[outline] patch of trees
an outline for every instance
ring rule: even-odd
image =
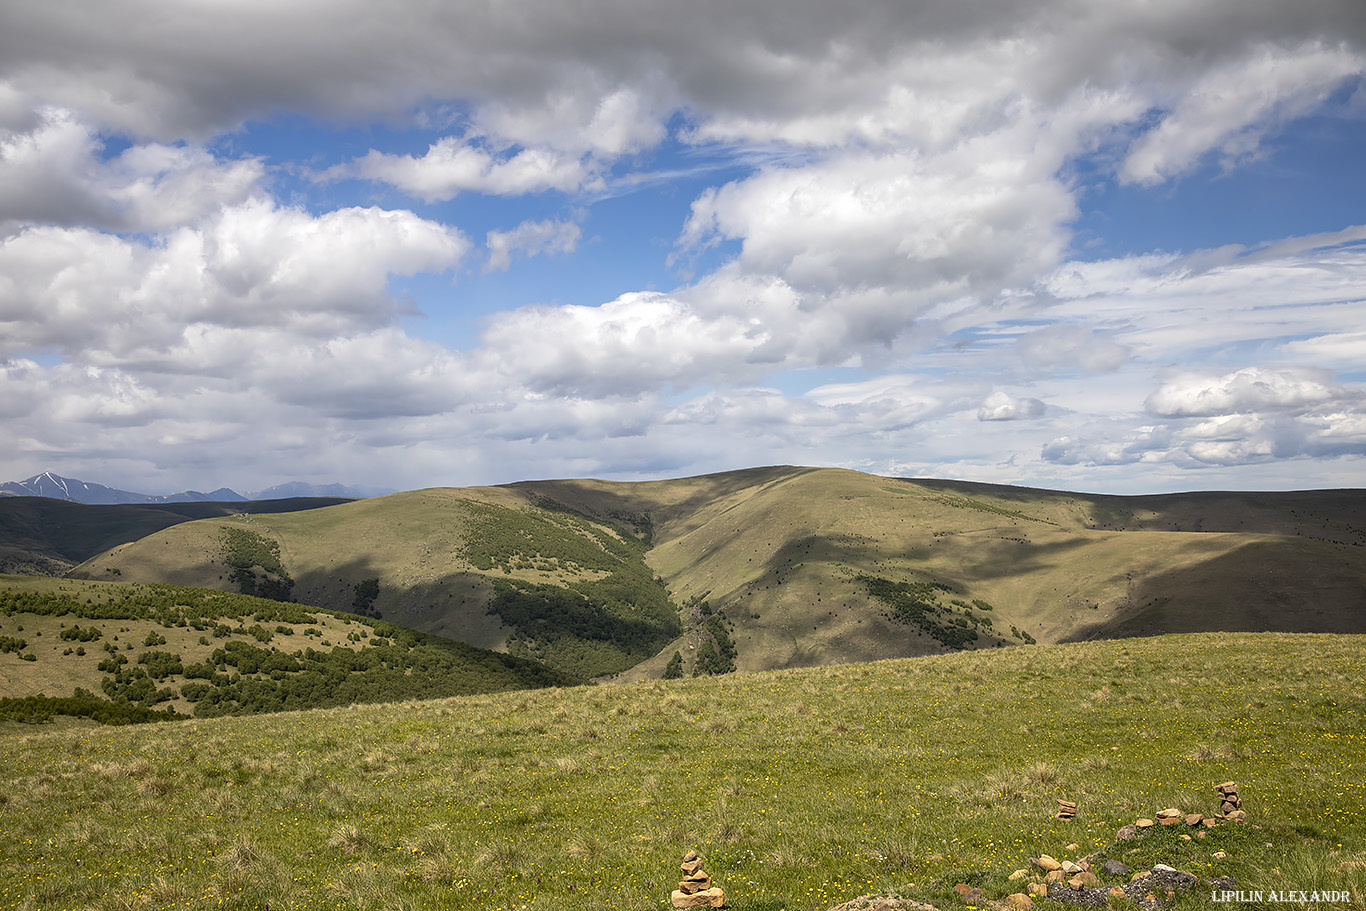
[[[0,654],[9,653],[18,653],[27,646],[27,641],[23,639],[9,636],[0,636]]]
[[[678,679],[683,677],[682,657],[680,651],[676,651],[666,666],[661,679]]]
[[[369,578],[354,585],[353,612],[362,616],[372,617],[378,619],[381,615],[379,611],[373,607],[380,593],[379,578]]]
[[[731,637],[724,617],[720,614],[710,614],[704,623],[703,628],[710,638],[700,646],[693,670],[693,677],[730,673],[736,670],[735,660],[738,653]]]
[[[175,698],[176,691],[169,688],[158,688],[156,679],[142,665],[128,668],[120,668],[111,675],[102,679],[101,688],[110,699],[116,703],[150,707]]]
[[[7,589],[0,590],[0,614],[29,613],[48,616],[74,616],[86,620],[153,620],[165,627],[193,627],[198,630],[227,629],[222,621],[251,619],[257,622],[300,624],[315,624],[317,610],[294,604],[231,593],[161,584],[135,584],[100,590],[107,593],[107,599],[96,603],[85,603],[66,593],[44,593]]]
[[[994,626],[992,619],[973,614],[966,602],[956,600],[950,605],[940,604],[940,593],[954,594],[954,589],[942,583],[920,581],[916,582],[901,582],[865,574],[857,577],[871,595],[889,608],[883,615],[894,622],[915,626],[944,646],[957,649],[968,648],[979,639],[979,630],[988,631]],[[987,602],[976,600],[972,604],[985,612],[993,610]],[[955,610],[954,605],[962,609]]]
[[[102,638],[103,632],[97,627],[89,627],[83,628],[78,625],[71,628],[61,630],[59,634],[60,639],[68,641],[75,641],[86,642],[98,640]]]
[[[661,584],[647,572],[617,572],[604,579],[575,583],[572,587],[497,580],[489,610],[515,631],[508,647],[577,676],[591,677],[620,672],[657,653],[660,648],[682,630],[676,612]]]
[[[78,688],[74,696],[66,697],[36,696],[0,699],[0,719],[30,723],[49,723],[54,716],[88,717],[102,724],[118,725],[173,720],[184,717],[171,712],[154,711],[143,706],[107,701]]]
[[[187,682],[180,687],[181,696],[194,703],[196,717],[257,713],[363,703],[398,701],[571,684],[578,681],[538,663],[426,635],[387,624],[376,626],[378,645],[352,650],[338,646],[327,652],[310,648],[292,653],[260,648],[235,639],[214,652],[206,662],[186,668]]]
[[[220,555],[230,571],[230,577],[238,586],[241,594],[289,602],[294,582],[280,561],[280,548],[279,543],[247,529],[229,526],[224,528],[220,546]]]

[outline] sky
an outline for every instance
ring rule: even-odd
[[[1358,0],[843,0],[481,0],[231,0],[0,0],[0,481],[46,471],[139,492],[262,488],[289,480],[407,489],[574,477],[649,480],[776,464],[844,467],[888,476],[952,478],[1093,492],[1361,487],[1366,481],[1366,6]]]

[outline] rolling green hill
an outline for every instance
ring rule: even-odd
[[[577,680],[530,661],[398,627],[390,623],[257,597],[173,586],[66,580],[38,577],[0,576],[0,717],[107,714],[111,702],[137,710],[105,721],[155,721],[149,713],[204,716],[245,714],[571,684]],[[79,704],[54,704],[75,695]]]
[[[0,497],[0,573],[61,575],[83,561],[117,545],[130,542],[172,525],[207,517],[262,512],[284,512],[317,508],[349,501],[339,498],[302,498],[224,503],[200,502],[94,506],[50,497]]]
[[[693,673],[700,655],[720,654],[729,639],[739,671],[801,667],[1011,645],[1175,632],[1264,630],[1366,632],[1366,490],[1182,494],[1151,497],[1100,496],[960,482],[883,478],[846,470],[773,467],[658,482],[538,481],[498,487],[417,491],[284,515],[230,517],[180,524],[98,555],[74,571],[83,578],[155,581],[238,590],[246,576],[230,564],[225,535],[252,535],[277,568],[256,565],[252,578],[301,602],[345,611],[355,609],[356,586],[374,579],[378,594],[366,608],[404,626],[541,659],[574,674],[660,677],[677,651],[684,675]]]

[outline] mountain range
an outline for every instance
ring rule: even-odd
[[[664,481],[536,480],[497,487],[435,488],[312,508],[168,519],[97,540],[87,535],[53,555],[67,561],[67,578],[169,583],[247,593],[273,592],[307,605],[375,614],[402,626],[542,661],[577,676],[659,677],[678,653],[682,674],[721,668],[751,671],[864,661],[1004,646],[1207,630],[1366,633],[1366,490],[1192,493],[1148,496],[1103,496],[954,481],[878,477],[845,470],[776,466]],[[40,543],[65,541],[29,533],[25,552],[36,554]],[[86,527],[92,518],[63,517],[62,528]],[[14,527],[50,530],[54,517]]]
[[[0,496],[33,496],[67,500],[93,505],[141,504],[202,502],[225,503],[305,497],[327,497],[360,498],[382,495],[393,491],[364,487],[356,487],[339,484],[317,485],[299,481],[292,481],[244,495],[226,487],[207,492],[189,490],[167,495],[156,495],[132,492],[58,475],[48,470],[22,481],[13,481],[0,484]]]

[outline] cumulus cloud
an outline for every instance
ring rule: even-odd
[[[157,231],[195,221],[226,205],[240,204],[257,190],[265,170],[257,159],[220,161],[202,147],[153,144],[135,145],[108,159],[102,153],[103,141],[71,111],[46,107],[37,112],[38,122],[25,131],[0,131],[0,225],[29,223],[90,226],[122,231]]]
[[[1117,465],[1143,463],[1169,463],[1186,469],[1249,465],[1284,459],[1366,457],[1366,389],[1336,383],[1327,371],[1305,368],[1247,368],[1220,376],[1187,375],[1167,381],[1146,400],[1147,411],[1162,421],[1127,430],[1116,428],[1116,419],[1094,423],[1083,436],[1059,436],[1042,447],[1043,460],[1069,465]]]
[[[521,149],[507,154],[492,152],[458,138],[446,137],[434,143],[422,157],[381,153],[373,150],[348,165],[337,166],[326,171],[323,178],[357,177],[389,184],[425,202],[449,200],[462,192],[473,191],[496,195],[520,195],[550,190],[565,192],[577,190],[596,179],[583,160],[546,149]]]
[[[1355,388],[1305,362],[1354,369],[1366,258],[1361,231],[1289,244],[1080,262],[1071,235],[1087,180],[1124,180],[1142,189],[1175,180],[1214,156],[1230,167],[1258,153],[1267,137],[1361,76],[1366,27],[1358,0],[1322,0],[1306,9],[1276,2],[1038,3],[722,0],[627,11],[615,4],[513,0],[476,8],[428,3],[396,15],[371,3],[202,4],[171,10],[152,0],[115,0],[71,17],[53,3],[10,8],[0,44],[0,404],[16,447],[57,454],[81,445],[105,458],[141,449],[190,464],[237,438],[263,454],[405,452],[424,467],[538,465],[534,447],[552,439],[567,474],[602,465],[691,465],[680,452],[703,448],[723,466],[785,448],[837,461],[850,443],[904,460],[933,424],[949,437],[1003,440],[1052,464],[1239,465],[1280,457],[1360,455],[1362,408]],[[490,274],[519,257],[575,251],[580,229],[535,209],[535,194],[590,193],[623,184],[664,145],[671,155],[714,154],[729,165],[724,184],[696,192],[677,249],[706,271],[680,288],[607,294],[600,306],[520,307],[486,316],[477,348],[460,352],[424,338],[390,287],[394,276],[448,271],[466,260],[471,244],[459,228],[406,212],[340,204],[352,178],[392,187],[430,205],[468,194],[521,198],[509,231],[481,222]],[[348,151],[344,160],[280,162],[227,154],[245,123],[420,127],[419,154]],[[852,367],[884,375],[788,395],[766,385],[781,370]],[[485,305],[451,292],[440,316],[462,321]],[[316,167],[338,182],[288,185],[288,176]],[[1160,365],[1196,362],[1207,372],[1160,374]]]
[[[1164,417],[1203,417],[1265,411],[1304,411],[1343,401],[1361,401],[1361,395],[1331,382],[1327,371],[1298,368],[1275,369],[1252,367],[1221,376],[1185,375],[1167,382],[1147,399],[1145,406],[1150,413]]]
[[[202,227],[186,227],[152,239],[125,238],[81,228],[32,227],[0,240],[0,324],[5,326],[0,358],[43,348],[65,352],[77,362],[108,366],[143,362],[170,370],[166,356],[187,330],[201,324],[283,331],[314,338],[384,325],[394,319],[400,305],[387,293],[389,275],[445,270],[458,263],[470,245],[457,231],[401,211],[343,209],[316,216],[256,199],[224,210]],[[175,368],[190,371],[201,369],[188,360]]]
[[[575,250],[582,231],[576,223],[548,220],[536,221],[525,221],[508,231],[490,231],[485,239],[489,254],[484,271],[506,271],[510,268],[513,255],[517,253],[528,256],[543,254],[570,253]]]
[[[1046,404],[1037,398],[1019,398],[999,389],[985,400],[977,412],[977,420],[982,421],[1001,421],[1032,420],[1043,416],[1046,410]]]

